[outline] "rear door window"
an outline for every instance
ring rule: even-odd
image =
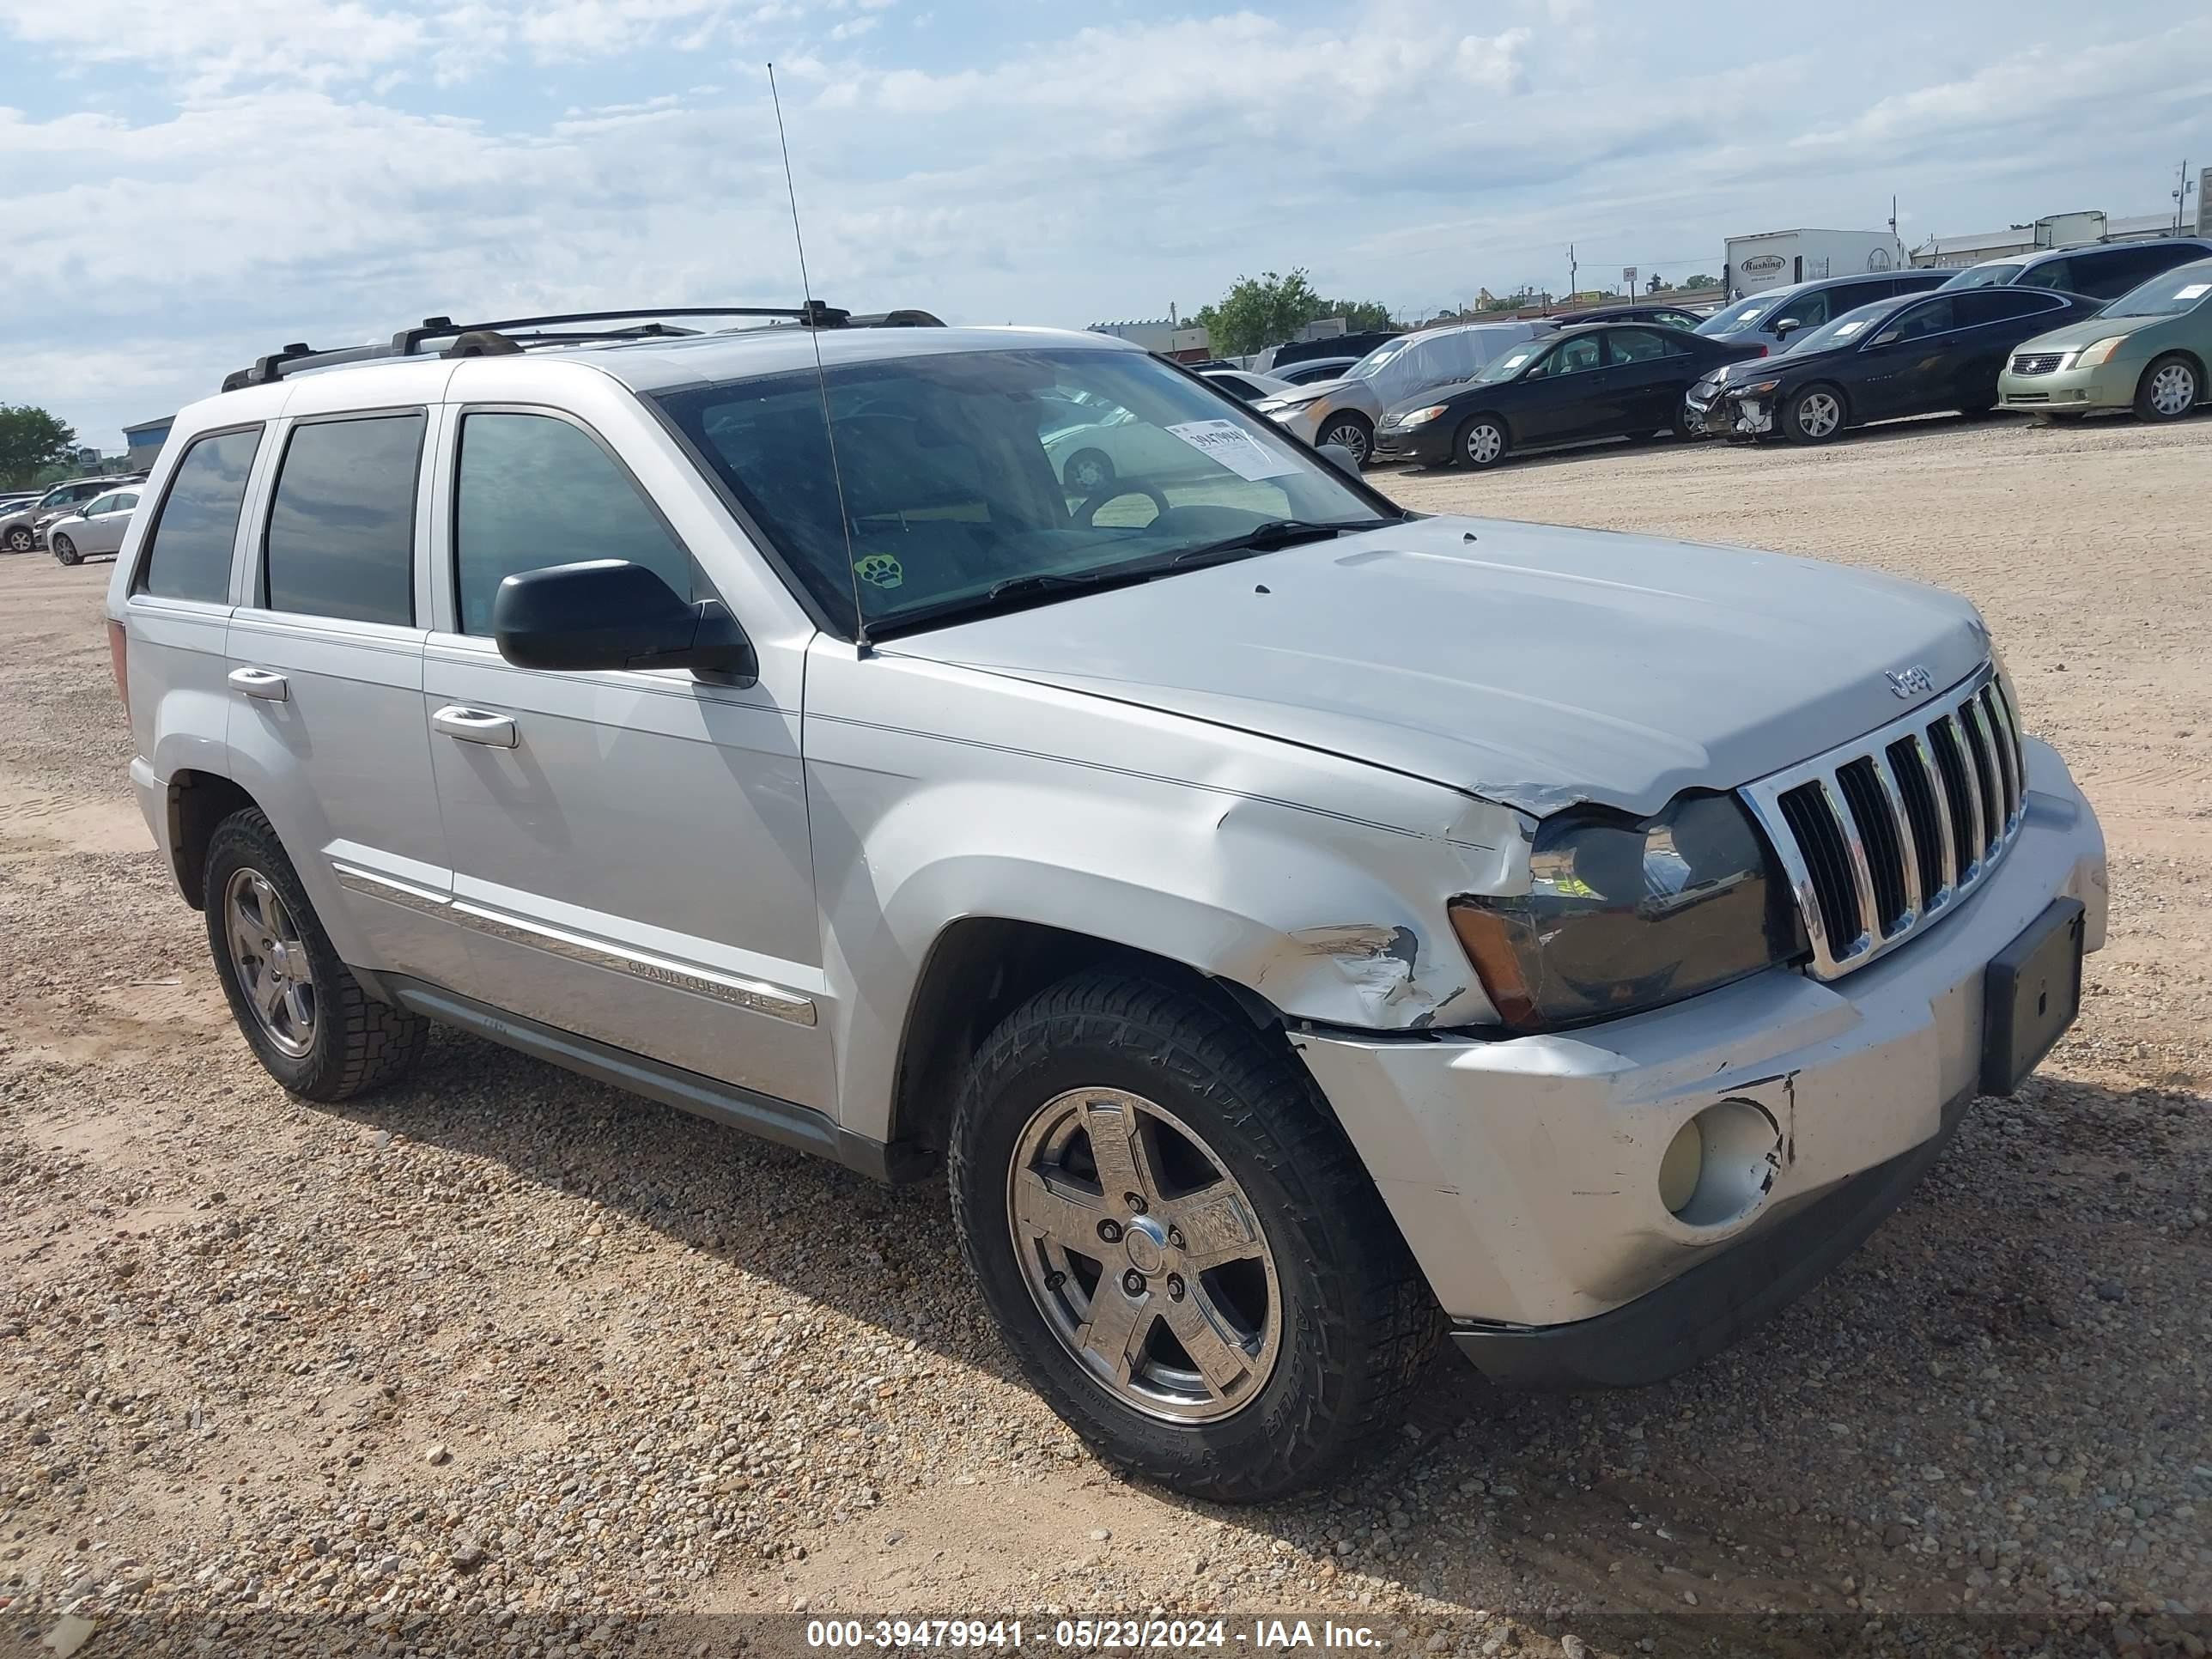
[[[248,477],[263,432],[258,426],[203,436],[191,443],[173,475],[150,535],[139,590],[154,596],[216,603],[228,600],[231,563]]]
[[[1625,328],[1608,331],[1606,342],[1611,362],[1616,364],[1639,362],[1683,355],[1686,349],[1667,336],[1650,330]]]
[[[2063,309],[2065,302],[2049,292],[2026,286],[2007,287],[1962,291],[1952,298],[1959,327],[1968,327],[1987,323],[2007,321]]]
[[[1875,338],[1874,344],[1884,344],[1900,340],[1907,341],[1950,331],[1956,326],[1953,298],[1947,297],[1925,301],[1912,307]]]
[[[462,633],[489,636],[495,592],[507,575],[585,560],[615,558],[638,563],[655,572],[687,603],[695,596],[690,557],[629,474],[591,434],[552,415],[502,412],[469,412],[462,422],[454,519],[456,590]]]
[[[416,412],[309,422],[295,426],[285,447],[266,532],[262,602],[272,611],[407,626],[414,621],[412,572],[417,475],[427,417]]]

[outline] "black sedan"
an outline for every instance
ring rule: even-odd
[[[2014,348],[2030,338],[2096,313],[2106,301],[2061,291],[2011,286],[1937,291],[1890,299],[1851,310],[1797,338],[1786,351],[1753,369],[1735,369],[1718,387],[1704,413],[1704,430],[1741,440],[1777,433],[1796,442],[1828,442],[1848,428],[1884,419],[1953,410],[1979,412],[1996,405],[1998,376]],[[1694,403],[1683,412],[1686,425],[1696,421]]]
[[[1387,410],[1375,435],[1375,459],[1492,467],[1521,447],[1610,437],[1645,435],[1668,428],[1687,434],[1683,399],[1690,386],[1721,363],[1758,356],[1761,351],[1653,324],[1585,325],[1514,347],[1469,382],[1430,392]]]

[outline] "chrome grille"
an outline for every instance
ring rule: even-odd
[[[2064,354],[2059,353],[2017,354],[2013,360],[2012,368],[2014,374],[2026,376],[2039,375],[2054,372],[2063,361]]]
[[[1857,968],[1911,937],[1983,880],[2015,840],[2021,823],[2025,789],[2024,755],[2009,690],[1990,664],[1901,720],[1829,753],[1747,786],[1741,792],[1780,858],[1811,942],[1814,975],[1829,979]]]

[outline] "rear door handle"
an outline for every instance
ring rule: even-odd
[[[434,727],[457,740],[504,748],[517,747],[519,735],[515,721],[509,716],[458,705],[449,705],[435,710],[431,718]]]
[[[242,666],[230,671],[227,678],[229,685],[249,697],[263,700],[282,702],[289,700],[289,683],[285,676],[268,670],[252,666]]]

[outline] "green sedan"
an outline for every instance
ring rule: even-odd
[[[2131,408],[2142,420],[2164,421],[2181,418],[2207,397],[2207,367],[2212,364],[2212,258],[2172,268],[2120,297],[2094,317],[2029,340],[2016,349],[1998,379],[2000,408],[2053,416]]]

